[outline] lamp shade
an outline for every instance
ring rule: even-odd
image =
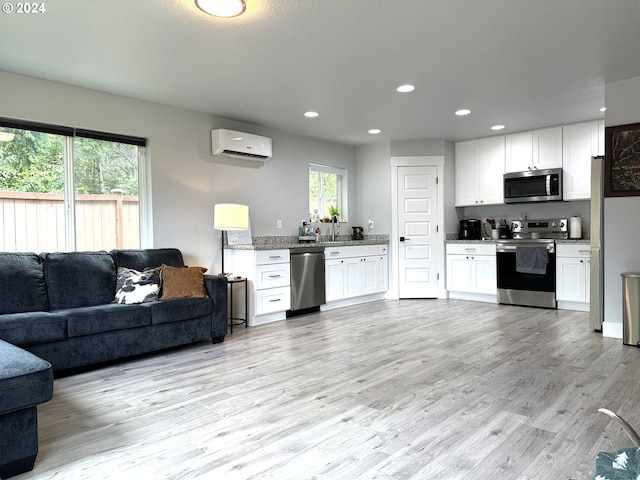
[[[249,209],[247,205],[226,203],[214,205],[214,229],[226,231],[229,230],[245,230],[249,228]]]

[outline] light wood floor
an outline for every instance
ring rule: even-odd
[[[18,479],[400,479],[588,479],[598,452],[630,445],[619,425],[595,410],[603,406],[620,413],[634,426],[640,427],[640,350],[589,330],[586,313],[512,307],[451,300],[405,300],[377,302],[294,318],[281,322],[245,329],[239,327],[221,344],[202,343],[56,379],[53,400],[39,407],[40,452],[34,471]]]

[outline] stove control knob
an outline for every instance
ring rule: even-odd
[[[552,221],[552,227],[554,228],[558,226],[558,222],[554,221],[553,223]]]

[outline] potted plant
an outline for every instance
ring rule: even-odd
[[[337,206],[333,205],[329,207],[329,212],[332,220],[334,217],[338,218],[340,214],[338,209]]]

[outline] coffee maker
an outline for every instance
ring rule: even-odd
[[[459,238],[461,240],[481,240],[481,221],[478,219],[464,219],[460,221]]]

